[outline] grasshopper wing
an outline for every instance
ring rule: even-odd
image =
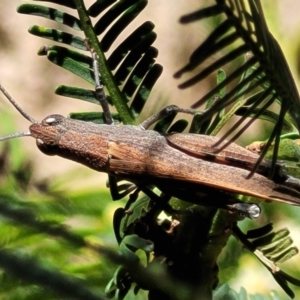
[[[220,151],[218,147],[214,147],[214,144],[218,142],[219,138],[212,136],[203,135],[197,134],[184,134],[175,133],[171,134],[167,134],[166,138],[168,142],[171,146],[176,148],[182,151],[195,157],[215,162],[216,163],[225,164],[246,169],[251,170],[254,165],[259,157],[259,155],[248,150],[234,143],[232,143],[226,148]],[[259,172],[264,175],[270,170],[271,164],[268,160],[263,160],[260,167]],[[225,139],[224,143],[228,142]]]

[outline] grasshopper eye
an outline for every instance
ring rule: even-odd
[[[42,125],[57,125],[58,123],[57,119],[54,117],[50,116],[42,120]]]
[[[47,155],[52,156],[57,154],[56,147],[54,146],[49,145],[45,144],[42,140],[38,138],[37,140],[36,138],[36,144],[39,150],[43,153]]]
[[[44,126],[53,126],[57,125],[61,123],[61,117],[63,116],[57,115],[51,115],[47,117],[41,121],[41,124]]]

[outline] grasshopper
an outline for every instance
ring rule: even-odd
[[[219,198],[226,194],[243,194],[266,201],[276,201],[300,206],[299,180],[285,174],[283,166],[279,164],[275,181],[270,180],[266,176],[271,167],[271,162],[264,160],[257,172],[251,178],[247,177],[251,169],[260,156],[234,143],[218,153],[213,146],[219,138],[199,134],[161,133],[147,129],[156,121],[172,112],[179,112],[195,114],[193,110],[179,108],[175,106],[169,106],[146,120],[138,126],[130,125],[98,125],[91,122],[70,119],[58,114],[49,115],[40,122],[34,119],[21,109],[1,84],[0,89],[6,97],[25,118],[32,123],[27,132],[20,132],[0,138],[2,140],[24,136],[30,136],[36,139],[36,144],[40,151],[47,155],[56,155],[77,162],[97,171],[104,172],[114,176],[119,179],[125,179],[137,185],[156,186],[163,192],[193,203],[202,204],[204,194],[215,194]],[[253,217],[259,212],[254,208]],[[207,205],[216,205],[213,203],[203,203]],[[222,207],[222,198],[219,203]]]

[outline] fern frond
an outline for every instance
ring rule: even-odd
[[[146,0],[116,1],[96,1],[89,9],[85,8],[83,1],[77,0],[68,2],[55,0],[50,2],[77,9],[79,15],[79,19],[75,16],[56,9],[38,5],[26,4],[20,6],[17,12],[46,18],[52,20],[78,32],[78,33],[69,32],[37,26],[32,26],[28,31],[35,35],[65,44],[76,49],[86,51],[85,39],[88,39],[90,45],[98,55],[101,78],[108,92],[111,104],[115,105],[119,114],[118,119],[122,119],[124,124],[135,123],[135,119],[141,112],[155,83],[162,72],[162,67],[155,63],[158,51],[152,45],[157,35],[153,32],[154,24],[148,21],[138,27],[113,50],[109,58],[106,58],[105,53],[113,47],[118,37],[135,18],[140,14],[147,4]],[[87,55],[65,47],[49,46],[39,53],[46,55],[50,61],[72,72],[94,85],[91,57]],[[96,103],[98,102],[93,90],[89,90],[72,87],[60,86],[55,92],[61,95]],[[93,18],[95,18],[95,25],[92,24]],[[98,35],[102,35],[99,41]]]
[[[300,281],[282,271],[276,264],[276,263],[285,261],[291,258],[300,251],[295,247],[290,247],[293,242],[289,235],[288,229],[284,229],[274,232],[272,224],[268,224],[260,228],[248,231],[245,235],[236,225],[233,229],[234,235],[245,247],[247,249],[253,253],[270,272],[276,281],[282,288],[286,292],[289,297],[294,298],[294,293],[288,285],[289,282],[297,286],[300,286]]]
[[[270,136],[270,141],[262,153],[263,157],[274,138],[275,140],[273,164],[276,160],[276,152],[283,127],[285,115],[289,113],[294,124],[299,131],[300,127],[300,101],[298,92],[285,58],[279,45],[268,29],[261,5],[259,0],[238,1],[216,0],[216,4],[189,14],[182,17],[180,21],[185,24],[225,13],[226,18],[191,55],[189,63],[174,75],[177,79],[183,74],[192,70],[200,65],[213,54],[223,51],[220,58],[193,77],[178,86],[182,88],[186,88],[205,78],[210,74],[236,59],[248,55],[248,57],[243,64],[232,71],[225,80],[192,105],[194,108],[202,105],[222,88],[233,82],[249,69],[253,68],[252,74],[244,78],[223,97],[215,102],[209,109],[204,112],[203,119],[209,119],[219,110],[236,103],[242,97],[248,97],[255,92],[258,88],[267,92],[261,92],[259,97],[253,98],[250,109],[236,110],[237,114],[242,116],[240,122],[221,138],[224,139],[236,129],[247,117],[256,118],[264,117],[268,108],[275,102],[280,103],[280,111],[277,118],[272,117],[269,121],[275,122],[275,126]],[[236,133],[232,141],[242,134],[252,121],[250,121]]]

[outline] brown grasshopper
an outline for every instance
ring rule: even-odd
[[[40,122],[36,121],[21,109],[0,84],[0,89],[11,103],[15,106],[24,117],[32,123],[28,132],[21,132],[0,138],[2,140],[24,136],[30,136],[36,139],[37,147],[44,153],[48,155],[57,155],[77,162],[97,171],[108,173],[120,179],[125,179],[136,184],[154,185],[164,192],[190,202],[202,204],[203,194],[215,194],[219,191],[232,194],[241,194],[269,201],[277,201],[294,205],[300,205],[299,180],[284,174],[284,168],[278,164],[277,181],[272,181],[266,177],[271,166],[269,161],[264,160],[259,169],[251,178],[247,179],[250,170],[260,156],[233,143],[218,154],[213,146],[219,138],[197,134],[161,133],[147,129],[159,119],[173,111],[194,114],[194,110],[182,109],[175,106],[170,106],[146,120],[138,126],[128,125],[98,125],[93,123],[70,119],[57,114],[48,116]]]

